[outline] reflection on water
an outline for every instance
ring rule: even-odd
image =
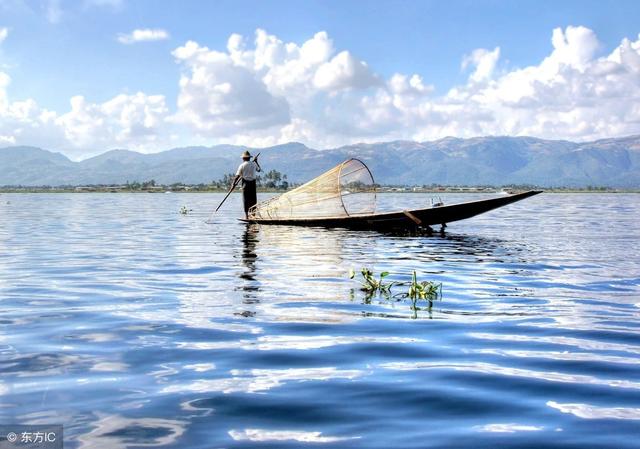
[[[627,352],[640,355],[640,345],[631,345],[618,343],[607,341],[601,341],[560,336],[534,336],[506,334],[499,334],[477,333],[473,332],[468,334],[470,337],[497,341],[518,342],[543,343],[552,345],[565,346],[579,348],[584,350],[605,351]]]
[[[505,376],[511,376],[537,379],[553,382],[585,384],[602,385],[617,388],[640,389],[640,382],[616,379],[600,379],[592,376],[577,374],[536,371],[527,369],[515,368],[480,362],[464,363],[417,362],[415,363],[396,362],[381,365],[382,368],[393,370],[417,370],[440,369],[460,371],[467,373],[473,372]]]
[[[359,343],[394,344],[405,343],[426,342],[426,340],[411,338],[391,337],[355,336],[318,335],[301,337],[301,336],[274,335],[272,336],[261,336],[256,339],[219,342],[189,342],[179,343],[178,346],[182,348],[197,349],[236,349],[263,351],[286,350],[303,350],[318,349],[341,345],[351,345]]]
[[[241,257],[242,263],[246,269],[240,276],[241,279],[248,281],[247,283],[242,285],[242,289],[246,292],[250,292],[254,293],[252,296],[254,300],[256,296],[255,293],[260,290],[257,288],[255,275],[257,254],[256,251],[256,247],[259,240],[259,226],[255,224],[247,224],[242,235]]]
[[[232,377],[219,379],[199,380],[189,384],[173,385],[162,389],[160,393],[172,393],[188,391],[199,392],[219,392],[227,394],[240,392],[247,393],[254,393],[267,391],[284,385],[290,382],[301,382],[324,381],[335,379],[353,379],[364,374],[359,370],[339,370],[334,367],[322,367],[322,368],[271,370],[263,369],[243,370],[231,370]]]
[[[547,405],[564,413],[572,414],[580,418],[587,419],[610,419],[633,420],[640,420],[640,408],[608,407],[600,407],[584,404],[560,404],[554,401],[548,401]]]
[[[221,197],[207,194],[64,195],[11,195],[0,206],[0,422],[64,423],[67,448],[111,447],[356,447],[376,448],[471,447],[569,447],[632,448],[639,439],[640,399],[640,253],[632,250],[640,239],[640,195],[541,195],[449,227],[444,236],[247,225],[235,220],[241,199],[234,194],[211,226],[204,222]],[[390,281],[407,282],[415,269],[419,278],[443,283],[444,299],[413,316],[408,302],[364,297],[347,277],[350,268],[390,272]],[[415,207],[430,203],[428,194],[384,195],[379,197],[381,210]],[[470,200],[469,196],[443,195],[445,203]],[[195,212],[186,216],[177,212],[184,204]]]
[[[128,419],[117,415],[104,415],[98,414],[98,418],[93,424],[93,430],[77,438],[80,448],[108,447],[114,449],[127,448],[132,446],[143,447],[152,447],[165,446],[177,442],[179,438],[185,431],[186,422],[182,421],[151,418]]]
[[[538,426],[523,425],[512,423],[497,423],[495,424],[488,424],[474,427],[473,429],[479,432],[505,433],[526,432],[540,431],[544,430],[544,427]]]
[[[229,434],[235,441],[242,441],[246,440],[256,442],[283,441],[295,441],[305,443],[328,443],[337,442],[360,438],[358,437],[337,437],[323,436],[321,432],[317,432],[295,431],[291,430],[287,431],[271,431],[263,429],[245,429],[243,430],[230,430]]]

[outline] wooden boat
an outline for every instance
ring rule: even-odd
[[[439,225],[444,226],[449,223],[469,218],[507,205],[541,193],[541,191],[532,190],[524,192],[492,198],[447,205],[437,206],[427,208],[389,212],[351,215],[331,217],[309,217],[276,219],[254,217],[240,220],[244,222],[271,225],[287,225],[358,229],[409,229],[426,228]]]
[[[328,227],[358,229],[411,229],[423,228],[430,232],[432,225],[441,225],[443,230],[447,223],[472,217],[540,193],[540,191],[531,191],[494,198],[449,205],[433,204],[433,207],[392,212],[377,212],[377,188],[370,170],[361,160],[353,158],[347,160],[308,182],[279,196],[264,201],[249,209],[249,218],[241,221],[260,224]]]

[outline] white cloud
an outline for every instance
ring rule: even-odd
[[[267,87],[252,68],[235,62],[230,54],[218,52],[199,46],[196,42],[190,41],[183,46],[176,49],[173,54],[177,61],[186,69],[180,80],[180,92],[178,98],[178,111],[172,120],[191,126],[197,131],[210,136],[224,136],[286,124],[290,121],[289,106],[285,99],[271,94]]]
[[[6,144],[31,145],[60,148],[66,144],[61,131],[55,124],[55,113],[39,107],[34,100],[27,100],[10,102],[7,96],[3,91],[2,81],[0,78],[0,141]]]
[[[118,41],[123,44],[132,44],[138,42],[143,42],[164,40],[169,39],[170,35],[166,30],[160,29],[134,29],[131,33],[125,34],[119,34],[117,38]]]
[[[168,112],[164,96],[160,95],[149,96],[142,93],[130,95],[118,95],[112,99],[103,103],[91,103],[81,96],[74,96],[70,102],[71,110],[63,114],[41,108],[34,100],[10,101],[5,91],[11,80],[6,74],[0,73],[0,143],[11,145],[31,145],[63,150],[70,157],[81,157],[101,152],[114,147],[123,147],[145,152],[163,149],[172,128],[164,123]]]
[[[551,56],[545,60],[546,63],[565,64],[578,69],[585,69],[588,64],[593,60],[596,52],[600,46],[600,44],[595,34],[592,30],[581,26],[577,27],[570,26],[564,31],[560,28],[553,29],[552,42],[554,50]]]
[[[389,92],[399,95],[420,96],[427,94],[433,91],[433,86],[425,86],[423,80],[419,75],[415,74],[409,78],[408,76],[399,73],[395,73],[388,82]]]
[[[328,62],[324,63],[317,69],[313,81],[316,88],[327,90],[337,90],[351,88],[365,88],[373,86],[379,83],[377,78],[370,72],[366,63],[355,58],[347,51],[342,51]]]
[[[234,34],[229,39],[227,47],[230,56],[235,65],[242,66],[254,72],[268,88],[271,93],[278,94],[289,98],[307,94],[313,87],[313,79],[316,72],[321,65],[329,61],[334,52],[333,45],[326,32],[319,32],[301,45],[294,43],[284,43],[275,36],[268,34],[265,30],[258,29],[255,34],[254,49],[248,49],[244,38]]]
[[[421,140],[437,139],[448,135],[467,137],[478,135],[531,135],[545,138],[585,140],[640,133],[640,109],[637,105],[640,98],[640,37],[635,43],[625,39],[610,55],[598,57],[597,53],[601,46],[593,32],[583,27],[569,27],[553,31],[551,53],[538,64],[514,70],[498,75],[500,49],[478,49],[463,58],[463,69],[470,66],[474,68],[467,84],[454,87],[445,95],[433,97],[408,89],[407,76],[395,74],[387,84],[386,92],[380,88],[375,95],[367,95],[362,100],[362,108],[350,112],[353,118],[366,117],[369,129],[380,127],[380,135]],[[393,95],[391,102],[387,93]],[[366,136],[363,140],[372,140]]]
[[[7,38],[8,34],[8,28],[4,27],[0,27],[0,44]]]
[[[569,27],[565,30],[555,29],[552,38],[553,52],[539,64],[512,71],[482,87],[464,86],[448,96],[445,101],[453,99],[463,100],[467,109],[485,109],[493,117],[493,123],[480,129],[486,133],[504,133],[553,138],[590,139],[636,133],[640,130],[640,117],[635,106],[640,98],[640,83],[638,77],[638,67],[640,40],[634,43],[625,41],[608,56],[595,57],[600,44],[592,31],[583,27]]]
[[[326,134],[329,127],[338,130],[351,126],[349,121],[341,123],[335,117],[325,120],[335,103],[351,104],[359,102],[363,92],[384,84],[370,70],[365,62],[359,60],[346,50],[336,54],[333,45],[326,32],[319,32],[302,44],[286,43],[260,29],[255,34],[253,46],[249,45],[242,36],[234,34],[228,40],[226,52],[211,50],[191,41],[172,53],[186,70],[181,79],[177,113],[173,119],[190,126],[201,135],[238,142],[261,144],[282,142],[297,136],[310,143],[309,137],[314,136],[320,138],[316,142],[327,143],[332,136]]]
[[[463,59],[462,66],[463,70],[469,66],[474,66],[475,70],[469,77],[470,81],[478,83],[490,80],[492,77],[500,55],[500,48],[496,47],[492,52],[485,49],[476,49],[471,54],[466,56]]]
[[[116,146],[124,146],[144,149],[145,146],[157,144],[158,138],[168,131],[164,127],[164,120],[168,112],[164,96],[160,95],[149,96],[139,92],[133,95],[127,95],[121,94],[106,102],[101,104],[88,103],[83,96],[75,96],[70,100],[71,110],[67,113],[56,118],[56,124],[64,131],[64,135],[67,141],[80,148],[106,148]]]

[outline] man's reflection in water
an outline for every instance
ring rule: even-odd
[[[243,303],[248,304],[258,303],[257,292],[259,291],[259,287],[255,277],[256,271],[256,263],[257,257],[256,248],[259,237],[259,225],[255,224],[247,224],[242,236],[242,246],[241,259],[244,269],[239,276],[243,281],[241,289],[244,293],[243,298]]]

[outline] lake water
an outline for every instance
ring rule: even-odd
[[[640,194],[543,194],[466,221],[450,224],[446,236],[396,236],[370,232],[243,225],[235,220],[240,213],[240,197],[234,194],[209,226],[204,222],[223,196],[217,194],[1,194],[0,207],[0,423],[64,424],[66,448],[170,447],[175,448],[392,448],[464,447],[485,448],[638,448],[640,437]],[[419,279],[442,282],[444,299],[414,314],[407,300],[366,299],[347,272],[363,267],[391,272],[390,279],[406,282],[415,269]],[[430,204],[430,194],[382,194],[384,209]],[[442,195],[446,204],[478,197],[469,195]],[[177,213],[183,205],[194,210],[188,216]]]

